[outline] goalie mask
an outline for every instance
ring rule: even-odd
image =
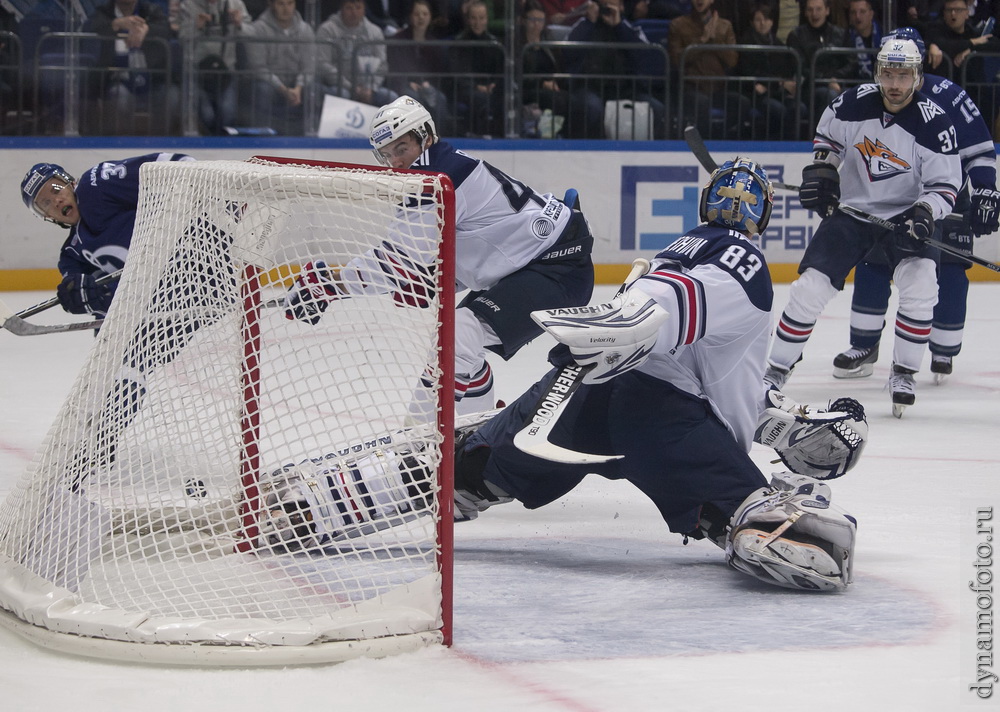
[[[47,213],[37,202],[38,195],[50,180],[55,179],[60,182],[53,184],[53,190],[63,190],[67,188],[71,188],[75,180],[65,169],[57,164],[47,163],[38,163],[31,168],[24,177],[21,184],[21,194],[24,204],[35,213],[35,215],[47,221],[55,223],[65,227],[71,226],[52,218]]]
[[[922,83],[923,70],[922,69],[923,59],[916,42],[910,39],[891,39],[883,44],[876,58],[875,78],[883,98],[888,105],[901,108],[907,105]]]
[[[704,222],[734,229],[752,235],[762,233],[769,221],[773,202],[773,189],[765,171],[758,163],[738,156],[735,161],[727,161],[715,171],[702,191],[699,206],[699,217]]]
[[[376,159],[383,165],[390,165],[380,150],[402,137],[413,131],[422,151],[429,136],[435,143],[438,139],[435,124],[430,114],[422,104],[409,96],[402,96],[379,110],[373,119],[370,131],[370,140]]]

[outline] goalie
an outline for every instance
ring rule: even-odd
[[[554,462],[522,451],[513,442],[560,371],[553,371],[494,417],[465,428],[456,442],[456,518],[471,519],[489,507],[516,499],[531,509],[544,506],[570,491],[589,473],[630,481],[655,503],[671,531],[695,539],[707,538],[724,549],[731,567],[775,585],[814,591],[844,589],[851,581],[856,521],[831,503],[830,486],[819,479],[841,476],[856,463],[868,432],[859,403],[845,399],[834,404],[845,410],[810,412],[773,391],[765,394],[762,381],[769,335],[772,288],[764,259],[752,238],[766,227],[771,207],[771,186],[762,167],[741,157],[719,167],[703,190],[699,206],[703,224],[678,239],[655,257],[653,269],[611,302],[578,310],[553,310],[540,316],[559,314],[562,327],[546,326],[561,343],[549,355],[555,367],[576,363],[587,368],[582,384],[567,401],[550,435],[553,443],[574,452],[614,452],[624,457],[597,464]],[[280,470],[268,502],[267,541],[317,547],[382,520],[405,517],[430,490],[414,475],[420,465],[384,454],[354,467],[342,462],[335,477],[308,464],[290,479]],[[808,474],[779,473],[768,481],[748,456],[753,439],[778,448],[787,465]],[[366,521],[335,519],[336,504],[361,486],[390,497],[370,497]]]

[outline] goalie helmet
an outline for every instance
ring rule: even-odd
[[[753,235],[763,232],[769,222],[773,201],[773,190],[765,170],[758,163],[743,157],[737,157],[735,161],[727,161],[714,171],[702,192],[699,205],[699,217],[704,222],[731,228]]]
[[[884,98],[892,104],[905,105],[919,87],[922,79],[923,58],[915,41],[911,39],[893,39],[884,43],[877,56],[876,60],[875,79]],[[900,101],[891,101],[887,95],[885,84],[891,75],[886,72],[890,69],[905,69],[912,78],[912,85]]]
[[[42,210],[38,206],[35,201],[42,188],[53,178],[63,181],[69,187],[76,181],[61,165],[50,163],[38,163],[31,168],[24,177],[21,184],[21,194],[24,204],[35,213],[35,215],[45,220],[67,227],[67,225],[51,218]]]
[[[424,106],[410,96],[402,96],[391,103],[382,107],[373,118],[370,133],[370,142],[377,160],[383,165],[389,164],[381,154],[380,150],[408,133],[413,132],[422,148],[429,136],[435,143],[438,139],[435,124],[430,114]]]

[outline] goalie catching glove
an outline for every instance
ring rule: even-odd
[[[863,406],[853,398],[840,398],[832,402],[826,410],[814,410],[807,406],[796,403],[773,387],[766,394],[768,406],[759,416],[754,438],[755,442],[773,448],[786,466],[795,473],[825,480],[842,476],[856,464],[867,442],[868,427]]]
[[[316,326],[330,302],[342,294],[338,286],[335,272],[322,261],[306,263],[284,298],[285,315],[288,320],[297,319]]]
[[[639,289],[631,289],[621,296],[617,296],[607,303],[571,308],[535,311],[530,315],[542,328],[568,349],[570,359],[566,357],[566,348],[556,347],[550,355],[553,365],[562,366],[572,361],[582,366],[593,366],[582,382],[586,384],[603,383],[642,364],[649,356],[657,339],[659,328],[668,317],[668,312],[653,299]]]
[[[835,591],[844,589],[853,580],[853,559],[857,522],[850,514],[832,504],[829,485],[807,476],[780,473],[772,476],[770,485],[751,494],[739,507],[731,520],[725,546],[727,561],[732,567],[768,583],[795,589],[813,591]]]

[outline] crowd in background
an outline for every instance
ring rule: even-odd
[[[1000,140],[997,91],[1000,43],[990,24],[1000,11],[1000,0],[900,0],[886,4],[869,0],[225,0],[44,0],[33,2],[0,1],[0,133],[19,135],[219,135],[249,133],[314,136],[328,97],[376,107],[408,94],[429,108],[443,136],[579,138],[678,138],[684,125],[695,124],[708,139],[809,139],[821,111],[843,90],[870,79],[882,35],[894,27],[911,26],[921,31],[928,45],[927,72],[949,77],[967,88]]]

